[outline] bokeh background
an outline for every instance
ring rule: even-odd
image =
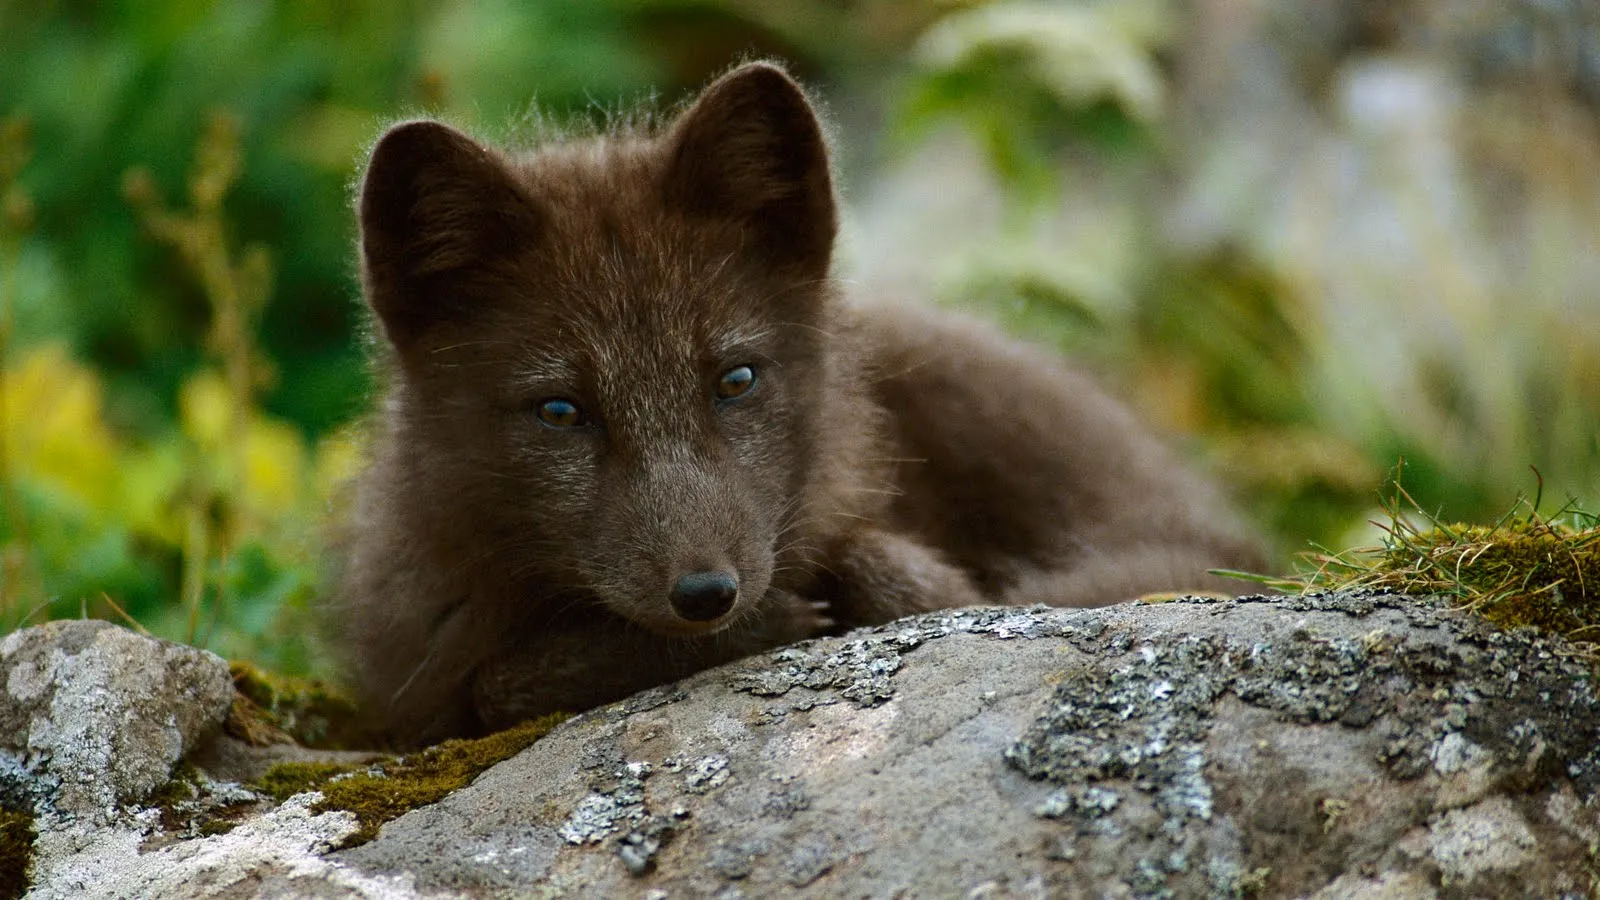
[[[744,55],[780,56],[826,100],[848,214],[840,271],[860,289],[973,309],[1098,369],[1117,391],[1224,477],[1277,544],[1286,570],[1295,551],[1368,542],[1385,483],[1397,475],[1422,508],[1452,520],[1489,522],[1540,489],[1546,509],[1600,497],[1600,8],[1587,0],[1099,0],[960,2],[956,0],[347,0],[68,1],[0,3],[0,629],[84,613],[136,622],[154,632],[295,674],[327,671],[314,623],[335,486],[360,463],[359,417],[370,404],[349,192],[364,150],[386,121],[421,112],[442,115],[489,138],[515,140],[549,124],[595,122],[642,102],[668,106]]]

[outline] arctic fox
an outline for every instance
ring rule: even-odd
[[[494,730],[551,710],[581,710],[743,655],[833,630],[944,608],[981,604],[1102,605],[1158,590],[1223,588],[1208,568],[1264,566],[1257,544],[1220,496],[1091,383],[1050,356],[960,316],[845,297],[830,270],[838,218],[825,138],[805,94],[781,67],[757,61],[725,73],[671,121],[513,152],[485,146],[440,122],[395,124],[375,145],[358,195],[364,295],[376,317],[385,394],[374,422],[372,464],[357,480],[344,543],[338,610],[352,680],[394,740],[411,744]]]

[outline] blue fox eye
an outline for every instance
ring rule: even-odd
[[[552,398],[542,401],[537,408],[537,416],[542,423],[552,428],[569,428],[579,426],[583,421],[582,411],[577,405],[563,398]]]
[[[716,386],[716,397],[721,400],[729,400],[737,398],[749,392],[756,382],[756,374],[750,366],[737,366],[722,373]]]

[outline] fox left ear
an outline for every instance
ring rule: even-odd
[[[837,230],[837,215],[824,138],[818,120],[801,89],[783,70],[769,63],[745,64],[717,80],[674,122],[667,139],[668,158],[663,185],[668,202],[691,215],[737,220],[769,263],[822,278],[828,267]]]
[[[483,301],[472,289],[475,283],[514,257],[518,249],[533,243],[544,230],[542,213],[508,170],[500,156],[455,129],[436,121],[420,120],[393,125],[377,142],[362,181],[358,204],[364,280],[367,298],[391,343],[404,351],[440,324],[470,316]]]

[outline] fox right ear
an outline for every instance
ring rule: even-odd
[[[827,272],[837,228],[837,218],[826,144],[818,119],[800,87],[780,68],[767,62],[745,64],[716,80],[672,125],[664,185],[670,203],[694,215],[740,221],[757,252],[764,253],[772,264],[797,268],[817,278]]]
[[[403,350],[434,325],[469,312],[475,282],[513,258],[515,252],[538,234],[539,217],[533,204],[497,155],[457,130],[433,121],[410,121],[393,126],[378,141],[371,154],[358,199],[363,275],[368,299],[391,342]]]

